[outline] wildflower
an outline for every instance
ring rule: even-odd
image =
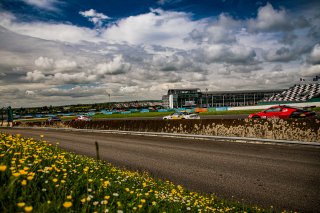
[[[31,181],[34,177],[33,176],[29,176],[28,175],[27,180]]]
[[[0,165],[0,171],[2,172],[6,171],[7,167],[6,165]]]
[[[110,197],[111,196],[104,196],[104,197],[107,201]]]
[[[68,194],[67,199],[72,199],[72,197],[73,196],[69,195]]]
[[[31,206],[27,206],[24,208],[25,212],[31,212],[33,209],[33,207]]]
[[[99,203],[100,202],[96,201],[94,202],[93,203],[94,207],[95,206],[99,204]]]
[[[86,202],[86,198],[84,198],[80,200],[82,201],[80,202],[85,203]]]
[[[154,206],[157,204],[154,200],[152,203],[153,207]]]
[[[147,201],[145,199],[141,199],[141,203],[145,203]]]
[[[89,184],[90,182],[94,182],[93,181],[92,179],[88,179]]]
[[[56,182],[59,180],[56,178],[55,178],[51,181]]]
[[[21,183],[22,187],[23,186],[27,185],[27,181],[26,180],[22,180]]]
[[[67,201],[63,203],[63,206],[66,208],[70,208],[72,206],[72,202],[68,201]]]
[[[20,207],[24,207],[25,205],[25,203],[24,202],[21,202],[17,203],[17,206]]]
[[[120,195],[117,193],[113,193],[113,196],[118,197]]]
[[[43,192],[47,191],[44,187],[42,190]]]

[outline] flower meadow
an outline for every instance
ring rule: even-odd
[[[189,191],[168,181],[156,180],[147,173],[140,173],[117,168],[105,162],[64,151],[57,146],[47,143],[43,135],[41,141],[37,141],[31,138],[24,138],[19,135],[0,134],[0,212],[115,212],[119,213],[124,212],[264,212],[265,210],[255,207],[248,207],[236,201],[229,202],[219,199],[213,195],[206,195]]]

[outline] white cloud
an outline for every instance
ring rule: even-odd
[[[115,24],[106,29],[103,33],[103,37],[110,41],[119,42],[127,42],[131,44],[141,44],[158,45],[176,48],[182,48],[180,49],[191,48],[184,41],[184,40],[190,32],[201,25],[201,22],[192,21],[189,14],[182,12],[164,11],[160,9],[155,9],[148,13],[140,15],[128,17],[121,20]]]
[[[33,6],[41,8],[41,9],[52,10],[54,11],[57,10],[56,4],[59,3],[57,0],[21,0],[28,4]]]
[[[42,57],[37,58],[34,62],[37,67],[45,69],[52,69],[54,65],[54,60],[46,57],[40,56]]]
[[[227,62],[228,63],[250,63],[254,61],[256,55],[255,51],[251,48],[245,46],[239,45],[228,46],[226,45],[212,45],[208,46],[203,46],[202,50],[200,52],[196,52],[196,56],[195,57],[202,57],[197,60],[201,60],[201,58],[207,63]]]
[[[302,65],[300,74],[305,77],[313,77],[317,75],[320,75],[320,64],[316,64],[318,65],[304,66],[303,67]]]
[[[46,78],[44,74],[41,71],[35,70],[31,72],[27,72],[26,76],[26,80],[34,82],[38,82],[44,80]]]
[[[292,29],[291,20],[287,15],[286,11],[284,10],[275,10],[271,4],[267,3],[264,7],[260,7],[258,11],[257,19],[253,19],[249,20],[248,25],[250,31],[255,32],[266,32],[281,31],[285,31],[291,29]]]
[[[125,73],[130,70],[131,67],[130,64],[126,63],[123,58],[122,55],[117,55],[119,56],[115,56],[111,62],[107,63],[101,63],[97,64],[93,72],[94,73],[98,75],[115,74],[120,74]]]
[[[103,21],[111,18],[107,16],[102,13],[99,13],[94,10],[95,9],[89,9],[91,10],[84,11],[80,11],[79,14],[85,17],[97,27],[101,27],[103,25]]]
[[[314,63],[315,64],[320,63],[320,44],[316,44],[313,48],[310,54],[309,58],[310,62]]]

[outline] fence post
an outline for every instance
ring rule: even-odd
[[[100,160],[99,149],[99,145],[97,141],[95,141],[96,150],[96,154],[97,160]]]

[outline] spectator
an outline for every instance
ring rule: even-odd
[[[7,109],[7,113],[8,119],[7,117],[8,125],[9,127],[13,127],[13,111],[11,107],[9,106]]]
[[[3,126],[4,120],[4,110],[5,112],[4,107],[2,107],[1,110],[1,126]]]

